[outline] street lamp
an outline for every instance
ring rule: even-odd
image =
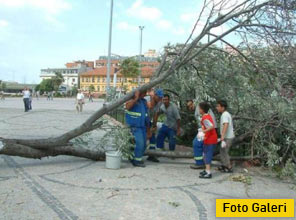
[[[140,68],[138,79],[138,85],[140,86],[141,79],[141,75],[142,69],[141,68],[142,52],[142,38],[144,26],[139,26],[140,32],[140,46],[139,50],[140,50],[139,54],[139,58]]]
[[[110,80],[111,64],[111,52],[112,36],[112,28],[113,12],[113,0],[111,0],[110,13],[109,30],[109,37],[108,52],[107,69],[107,86],[106,97],[108,97],[108,94],[110,90]]]

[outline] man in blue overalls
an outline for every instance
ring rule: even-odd
[[[146,148],[147,134],[149,139],[151,135],[150,128],[150,120],[148,115],[148,111],[147,102],[144,98],[146,95],[146,91],[143,92],[135,91],[135,95],[134,95],[133,99],[132,99],[126,103],[126,122],[131,129],[132,134],[134,135],[136,144],[134,152],[134,156],[131,162],[134,166],[141,167],[145,167],[142,158],[145,152]]]

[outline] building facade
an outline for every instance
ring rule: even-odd
[[[80,88],[84,91],[86,92],[90,90],[90,88],[94,88],[95,92],[101,95],[106,94],[107,84],[107,67],[103,67],[99,68],[94,68],[96,69],[81,74],[80,77]],[[110,78],[110,85],[111,87],[115,85],[117,91],[121,91],[128,92],[138,87],[138,79],[137,77],[131,78],[133,77],[123,77],[120,73],[115,67],[111,67]],[[141,80],[140,85],[150,82],[151,79],[153,75],[155,69],[154,68],[146,67],[142,67],[141,72]],[[116,76],[114,78],[114,72]]]
[[[107,82],[107,56],[102,56],[97,60],[95,62],[95,67],[93,70],[85,72],[80,74],[80,78],[79,82],[80,84],[80,88],[85,92],[90,90],[91,87],[95,92],[101,95],[106,94]],[[111,59],[110,84],[111,87],[115,86],[117,91],[121,91],[128,92],[138,87],[138,77],[123,77],[120,73],[119,68],[120,70],[120,62],[129,57],[113,56]],[[141,80],[140,85],[142,85],[149,82],[152,77],[155,70],[159,65],[159,63],[156,58],[146,57],[141,57]],[[137,56],[135,59],[139,59]]]
[[[76,61],[74,62],[65,64],[66,68],[53,68],[41,69],[41,73],[40,76],[41,80],[53,78],[57,72],[61,73],[64,79],[64,81],[61,85],[67,88],[78,87],[79,87],[79,75],[84,72],[86,72],[93,69],[94,65],[94,62],[88,61]]]

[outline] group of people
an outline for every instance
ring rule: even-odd
[[[146,167],[142,159],[146,149],[147,139],[149,140],[149,150],[160,149],[164,149],[164,143],[166,138],[168,138],[169,150],[174,152],[176,145],[176,136],[181,136],[181,117],[177,106],[171,102],[169,94],[164,94],[162,88],[155,91],[150,91],[147,97],[147,91],[135,91],[134,97],[125,104],[126,112],[125,116],[127,124],[130,128],[135,140],[135,147],[131,161],[132,164],[137,167]],[[220,149],[221,165],[217,169],[222,172],[232,172],[232,166],[230,161],[229,152],[234,136],[233,122],[230,114],[227,110],[227,102],[223,100],[217,102],[216,110],[221,114],[220,123],[220,137],[218,140],[218,127],[215,116],[208,102],[202,102],[197,105],[194,104],[193,100],[188,100],[187,105],[188,110],[194,112],[199,128],[196,136],[193,141],[194,155],[195,164],[190,166],[193,169],[204,169],[200,174],[199,178],[212,178],[211,168],[211,164],[213,157],[214,150],[219,143],[221,143]],[[161,127],[157,129],[158,117],[163,114],[165,115],[165,119]],[[155,162],[159,162],[158,158],[150,156],[146,159]]]
[[[27,88],[26,88],[22,91],[23,95],[23,100],[24,104],[25,112],[27,112],[31,110],[32,110],[32,95],[29,89]]]

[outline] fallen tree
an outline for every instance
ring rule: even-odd
[[[203,6],[192,31],[187,41],[181,45],[178,51],[171,51],[168,47],[164,51],[160,65],[155,72],[155,77],[148,83],[138,88],[141,91],[150,89],[167,80],[182,67],[203,54],[204,51],[211,47],[216,43],[220,41],[226,42],[225,37],[234,33],[247,33],[255,33],[266,34],[266,36],[285,35],[293,36],[295,32],[291,27],[291,23],[289,23],[296,8],[295,1],[277,1],[273,0],[265,1],[250,0],[240,1],[233,5],[229,5],[229,1],[223,0],[205,0]],[[94,160],[100,160],[104,158],[104,152],[100,151],[84,149],[75,147],[70,141],[84,134],[93,130],[101,128],[102,124],[100,120],[105,114],[121,106],[133,97],[134,91],[109,104],[105,105],[88,118],[83,124],[59,136],[53,138],[37,139],[12,139],[0,138],[0,154],[40,159],[44,157],[62,155],[68,155],[87,158]],[[162,154],[157,156],[180,157],[192,157],[192,153],[172,152],[165,152],[157,153],[147,151],[148,155]],[[223,26],[226,30],[218,36],[210,32],[215,28]],[[237,143],[242,142],[253,136],[248,133],[237,138]],[[254,60],[249,60],[241,51],[239,55],[248,62],[253,62],[253,65],[258,69]],[[211,36],[207,43],[201,44],[208,36]],[[203,27],[200,31],[196,28],[203,22]],[[288,19],[284,22],[278,23],[277,20]],[[262,20],[264,16],[269,19]],[[202,17],[206,14],[206,18]]]

